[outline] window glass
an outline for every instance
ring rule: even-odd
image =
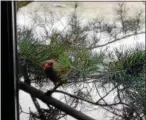
[[[18,60],[18,76],[20,81],[45,93],[44,95],[53,97],[54,98],[77,110],[74,114],[68,109],[68,114],[64,110],[68,108],[60,109],[56,108],[52,103],[48,104],[21,89],[19,92],[20,120],[73,120],[77,119],[76,115],[79,111],[93,119],[103,120],[138,120],[143,119],[146,115],[145,78],[144,74],[145,40],[145,2],[29,2],[25,1],[17,3],[17,38]],[[78,115],[82,118],[85,115]]]

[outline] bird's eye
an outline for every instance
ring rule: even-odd
[[[54,64],[52,63],[48,64],[51,66]]]

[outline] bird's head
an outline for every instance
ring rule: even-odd
[[[43,68],[46,69],[53,67],[56,63],[57,62],[53,59],[52,59],[45,61],[45,63],[43,64]]]
[[[44,63],[43,66],[44,69],[47,69],[53,66],[53,63]]]

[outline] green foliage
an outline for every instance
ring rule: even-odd
[[[76,71],[79,71],[81,75],[86,75],[90,73],[90,72],[94,72],[98,69],[97,65],[100,64],[103,59],[103,55],[102,58],[99,54],[95,53],[92,53],[92,51],[88,49],[83,48],[81,45],[77,46],[76,47],[74,43],[67,42],[70,40],[61,38],[62,36],[57,33],[52,34],[50,38],[50,44],[48,45],[42,44],[41,41],[38,40],[32,37],[32,35],[25,34],[27,33],[26,30],[24,36],[18,37],[21,38],[18,42],[19,52],[26,60],[30,61],[31,65],[35,68],[36,64],[38,67],[39,65],[41,69],[43,64],[45,60],[54,59],[58,62],[57,63],[56,69],[62,77],[63,78],[67,77],[67,74],[69,70],[73,67]],[[28,30],[29,34],[31,34],[30,32],[32,31]],[[21,34],[19,35],[23,35],[24,34]]]
[[[59,55],[58,61],[57,59],[58,63],[58,64],[60,68],[65,68],[63,67],[68,68],[71,66],[71,60],[69,58],[68,54],[64,52],[65,53],[61,53],[63,54]]]
[[[144,46],[141,44],[137,44],[137,46],[132,48],[131,46],[131,48],[129,47],[128,49],[124,49],[123,45],[120,49],[115,48],[114,53],[114,55],[112,56],[110,52],[109,57],[111,58],[115,55],[115,57],[114,58],[118,60],[113,60],[113,58],[111,63],[110,61],[108,68],[108,71],[113,72],[119,71],[127,69],[127,68],[132,66],[135,65],[140,62],[144,62],[144,58],[145,54],[143,50]]]
[[[145,107],[146,105],[145,100],[146,102],[145,93],[145,84],[146,80],[144,70],[145,51],[143,50],[144,46],[140,44],[138,45],[137,43],[137,46],[126,50],[122,49],[121,50],[115,49],[115,55],[117,60],[111,62],[108,67],[109,74],[108,75],[104,75],[106,76],[102,83],[103,84],[111,83],[114,85],[118,85],[124,87],[121,89],[119,89],[119,95],[116,96],[116,98],[124,98],[127,104],[131,105],[133,109],[134,109],[138,110],[138,113],[145,113]]]
[[[48,56],[47,51],[46,53],[47,49],[48,48],[43,47],[45,46],[40,45],[38,41],[32,40],[23,39],[18,42],[19,49],[19,53],[26,59],[32,62],[33,63],[40,65],[40,63],[44,61]]]
[[[115,49],[115,53],[117,60],[113,61],[114,62],[109,63],[108,67],[108,71],[111,72],[110,77],[109,83],[110,82],[116,82],[125,86],[130,86],[132,88],[136,85],[143,84],[145,82],[144,79],[145,78],[144,75],[144,62],[145,52],[143,50],[143,46],[141,45],[137,45],[137,47],[126,49],[128,50],[121,50]]]

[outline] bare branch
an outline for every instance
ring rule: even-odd
[[[103,47],[112,43],[119,41],[123,39],[125,39],[132,36],[136,35],[145,34],[145,31],[144,31],[137,33],[138,34],[133,33],[120,38],[118,38],[116,39],[101,45],[95,45],[94,47],[90,47],[86,49],[93,49],[101,47]]]
[[[44,93],[39,90],[36,89],[20,81],[19,82],[19,89],[20,89],[28,93],[41,100],[45,103],[50,104],[63,111],[77,119],[84,120],[94,120],[94,119],[84,114],[79,111],[78,111],[73,108],[72,108],[69,106],[65,104],[54,98],[46,96]]]

